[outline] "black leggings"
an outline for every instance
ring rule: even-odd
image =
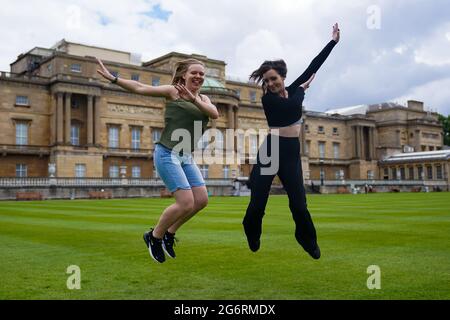
[[[316,247],[317,241],[316,231],[309,212],[307,208],[305,191],[304,187],[300,155],[300,146],[299,139],[295,137],[279,137],[279,154],[272,155],[274,157],[278,156],[279,162],[278,170],[272,174],[261,174],[261,169],[271,164],[262,164],[260,155],[262,148],[266,148],[268,156],[272,156],[270,151],[273,137],[269,134],[264,142],[258,152],[257,161],[252,170],[249,181],[249,186],[251,190],[251,199],[244,218],[243,223],[245,232],[248,238],[252,240],[259,240],[262,232],[262,222],[272,182],[275,176],[278,175],[289,198],[289,207],[296,225],[295,232],[296,239],[305,251],[310,252]]]

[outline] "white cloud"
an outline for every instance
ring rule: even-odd
[[[284,0],[275,2],[271,0],[243,0],[238,3],[225,0],[135,0],[131,1],[113,0],[74,0],[67,2],[53,0],[1,1],[0,21],[0,70],[9,71],[9,65],[20,54],[36,46],[49,47],[61,39],[132,52],[141,53],[144,60],[149,60],[172,51],[203,54],[227,63],[227,74],[245,78],[266,59],[283,58],[288,64],[288,83],[304,70],[312,59],[331,38],[331,25],[336,22],[340,23],[342,39],[318,73],[305,101],[306,105],[315,105],[319,111],[337,106],[354,105],[385,101],[391,97],[399,96],[416,88],[428,89],[427,85],[450,74],[450,26],[446,12],[450,12],[450,5],[447,0],[423,1],[417,0],[375,1],[380,8],[381,20],[380,29],[370,30],[367,26],[367,8],[374,4],[374,0],[350,1],[326,0],[320,2],[309,0]],[[158,3],[162,10],[172,12],[167,21],[156,19],[147,14]],[[448,105],[444,97],[432,101],[436,107],[443,108]],[[79,18],[69,8],[79,8]]]

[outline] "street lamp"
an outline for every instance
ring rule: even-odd
[[[323,169],[324,160],[322,159],[319,160],[320,164],[320,178],[321,186],[325,185],[324,184],[324,167]]]

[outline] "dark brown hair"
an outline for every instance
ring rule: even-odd
[[[255,81],[255,83],[260,84],[263,79],[263,75],[268,71],[272,69],[276,71],[281,77],[286,78],[287,72],[287,67],[285,61],[280,59],[281,60],[275,60],[271,61],[267,60],[263,62],[263,63],[257,70],[253,71],[249,78],[251,80]],[[264,83],[263,86],[263,90],[265,91],[266,89]]]

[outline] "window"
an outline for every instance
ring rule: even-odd
[[[119,127],[115,126],[111,126],[110,128],[109,126],[109,135],[108,133],[109,139],[109,147],[112,148],[118,148],[119,146]]]
[[[152,139],[153,143],[155,143],[159,141],[161,136],[161,129],[156,128],[152,128]]]
[[[71,102],[71,108],[74,109],[79,109],[80,107],[80,102],[79,100],[72,97]]]
[[[373,180],[374,178],[374,171],[372,170],[368,170],[367,173],[367,177],[369,180]]]
[[[224,179],[228,179],[229,177],[229,173],[230,167],[229,165],[225,165],[223,168],[223,177]]]
[[[72,125],[71,128],[71,144],[75,146],[79,146],[80,144],[79,138],[80,134],[80,127],[77,125]]]
[[[215,131],[215,149],[220,151],[223,150],[224,146],[224,137],[222,131],[221,131],[217,129]]]
[[[321,180],[325,180],[325,173],[324,168],[320,168],[320,178]]]
[[[81,73],[81,64],[72,64],[70,69],[71,71],[72,72]]]
[[[306,155],[309,155],[310,151],[310,142],[311,141],[307,140],[304,146],[304,151]]]
[[[19,145],[27,145],[28,143],[28,123],[26,122],[17,122],[16,125],[16,144]]]
[[[251,135],[249,136],[250,148],[250,154],[255,155],[257,154],[258,150],[258,137],[255,135]]]
[[[140,178],[141,176],[141,167],[139,166],[133,166],[132,169],[132,178]]]
[[[389,170],[388,168],[384,168],[383,173],[383,179],[385,180],[389,180]]]
[[[210,131],[211,129],[208,130],[207,129],[199,140],[197,144],[197,147],[202,150],[206,149],[208,146],[210,142]]]
[[[325,142],[319,142],[319,158],[325,158]]]
[[[397,179],[397,168],[392,168],[391,170],[392,174],[392,178],[393,180]]]
[[[339,159],[340,155],[340,144],[338,143],[333,143],[333,149],[334,157],[335,159]]]
[[[336,170],[338,171],[335,171],[335,179],[338,180],[340,179],[340,170]]]
[[[24,96],[18,95],[17,97],[16,95],[16,100],[15,105],[22,106],[29,106],[29,101],[28,96]]]
[[[423,168],[422,166],[418,166],[417,168],[418,174],[418,179],[423,180],[424,176],[423,175]]]
[[[250,94],[250,101],[252,102],[256,102],[256,91],[250,91],[249,96]]]
[[[325,133],[324,128],[323,126],[319,126],[318,129],[318,133]]]
[[[305,131],[308,132],[309,132],[309,125],[307,124],[305,124]]]
[[[133,127],[135,128],[132,128],[132,142],[131,140],[132,149],[140,149],[141,133],[141,129],[137,127]]]
[[[433,170],[432,166],[427,166],[427,179],[432,180],[433,178]]]
[[[119,178],[119,166],[117,165],[111,165],[109,168],[109,177],[112,178]]]
[[[154,166],[153,170],[153,174],[154,178],[159,178],[159,176],[158,172]]]
[[[239,99],[241,95],[241,89],[234,89],[238,97]]]
[[[16,177],[27,177],[27,165],[25,164],[16,164]]]
[[[200,168],[201,173],[204,179],[207,179],[208,177],[209,166],[207,165],[201,165]]]
[[[439,179],[443,179],[442,168],[442,166],[440,165],[436,165],[436,178]]]
[[[409,180],[414,180],[414,167],[409,167]]]
[[[403,180],[407,179],[406,178],[405,168],[403,167],[401,167],[400,170],[400,178]]]
[[[334,135],[338,135],[338,128],[336,127],[333,128],[333,133]]]
[[[159,86],[160,84],[160,77],[152,77],[152,86]]]
[[[75,167],[75,177],[78,178],[84,178],[86,175],[86,165],[84,164],[76,164]]]
[[[140,77],[140,75],[138,74],[132,74],[131,76],[131,80],[138,81],[139,81]]]

